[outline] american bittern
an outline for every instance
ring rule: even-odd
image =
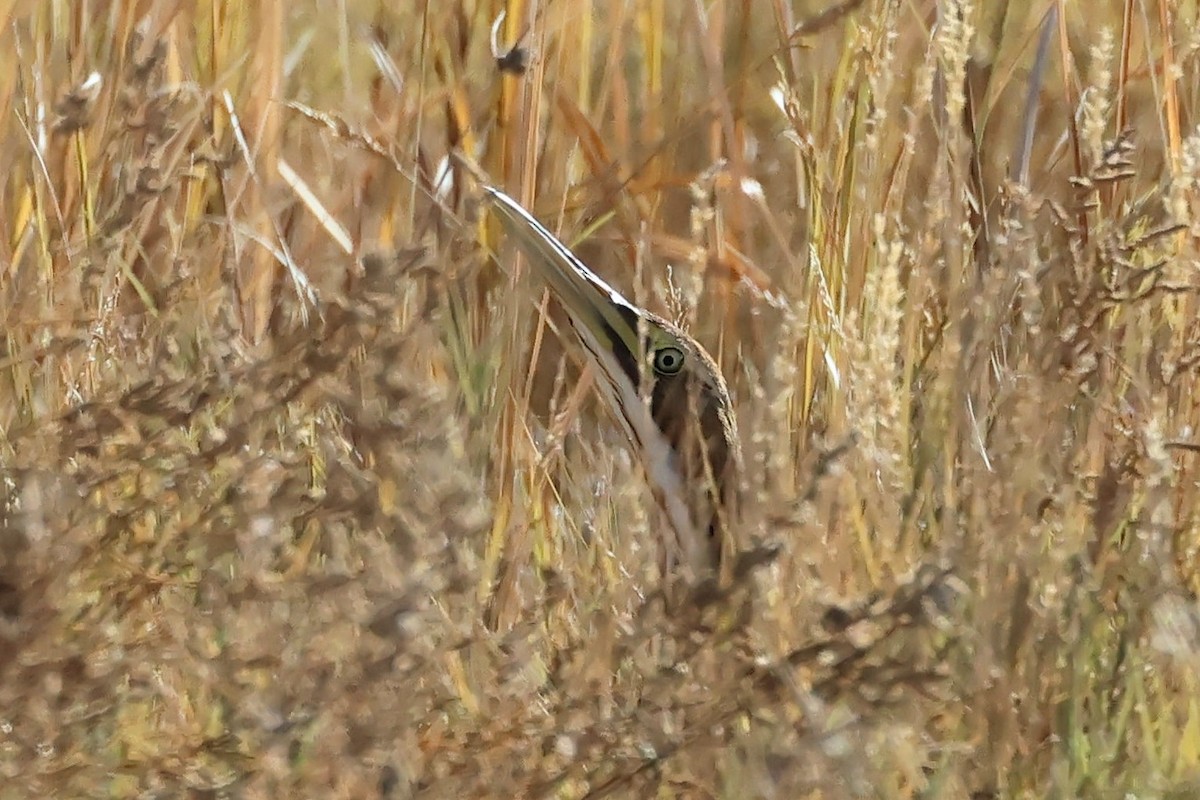
[[[740,458],[736,426],[725,381],[713,359],[699,343],[669,321],[633,304],[598,276],[517,202],[493,187],[484,187],[507,233],[515,238],[535,270],[541,275],[568,316],[607,405],[641,459],[653,493],[666,518],[678,549],[667,546],[668,563],[679,553],[697,578],[720,564],[722,554],[730,552],[729,513]]]

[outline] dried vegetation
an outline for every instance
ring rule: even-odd
[[[48,1],[0,6],[0,797],[1180,798],[1200,795],[1200,485],[1198,481],[1200,78],[1196,3],[1136,0],[1103,4],[854,1],[840,3],[526,2],[490,3]],[[659,596],[653,507],[636,464],[556,330],[560,319],[477,208],[462,152],[577,245],[581,255],[641,303],[684,322],[720,361],[732,387],[747,458],[739,532],[748,548],[732,586],[668,610]]]

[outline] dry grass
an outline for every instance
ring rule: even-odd
[[[1200,796],[1200,434],[1200,258],[1200,25],[1196,3],[1135,0],[1105,4],[914,2],[509,2],[498,45],[524,48],[497,64],[489,42],[500,3],[0,1],[0,319],[0,797],[1177,798]],[[478,210],[453,154],[463,151],[576,245],[581,256],[649,307],[685,321],[721,363],[733,391],[748,461],[738,530],[750,552],[733,587],[667,613],[657,591],[654,513],[641,475],[556,328],[558,317]]]

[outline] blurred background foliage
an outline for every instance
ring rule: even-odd
[[[1200,791],[1197,427],[1200,37],[1195,0],[1113,0],[1107,3],[850,0],[498,2],[0,0],[0,797],[1192,797]],[[558,328],[563,321],[485,217],[466,161],[520,199],[631,299],[684,324],[718,359],[733,391],[747,457],[739,535],[778,554],[748,566],[733,587],[685,612],[664,610],[657,594],[656,517],[643,477]]]

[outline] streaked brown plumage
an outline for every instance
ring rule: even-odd
[[[665,513],[678,547],[676,552],[697,576],[717,567],[723,554],[731,550],[728,521],[740,458],[736,427],[727,387],[715,362],[700,344],[668,320],[634,305],[593,272],[516,201],[496,188],[483,187],[507,233],[516,239],[534,269],[541,275],[567,313],[611,413],[621,425],[641,459],[656,499]]]

